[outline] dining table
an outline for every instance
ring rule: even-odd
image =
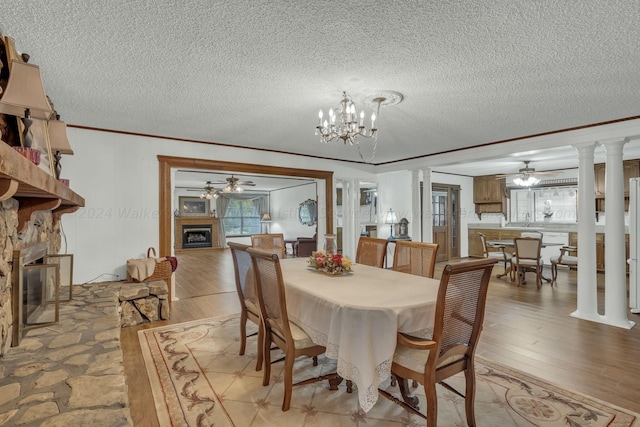
[[[310,337],[314,343],[326,347],[326,357],[337,361],[337,374],[344,379],[352,381],[356,385],[360,407],[367,413],[378,400],[378,386],[391,376],[391,365],[397,342],[397,332],[403,332],[418,336],[426,336],[431,334],[433,327],[439,280],[394,271],[360,264],[353,264],[351,273],[340,275],[330,275],[312,268],[306,258],[290,258],[279,260],[285,288],[289,320],[301,327]]]

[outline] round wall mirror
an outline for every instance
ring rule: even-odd
[[[307,199],[299,205],[299,209],[298,214],[300,223],[305,225],[312,226],[317,223],[317,205],[316,201],[311,199]]]

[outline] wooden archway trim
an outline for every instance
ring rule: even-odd
[[[333,230],[333,171],[290,168],[244,163],[229,162],[213,160],[158,155],[159,167],[159,256],[171,256],[171,235],[173,212],[171,201],[172,184],[171,179],[171,168],[190,168],[240,173],[252,173],[320,179],[325,181],[325,210],[326,230]]]

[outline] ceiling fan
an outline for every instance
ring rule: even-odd
[[[519,169],[518,173],[510,174],[500,174],[496,175],[496,178],[514,177],[513,183],[519,186],[526,187],[530,187],[538,184],[541,180],[536,176],[549,175],[554,175],[556,172],[536,172],[535,168],[529,167],[530,161],[524,161],[525,167]]]
[[[208,184],[221,185],[227,185],[221,190],[225,193],[229,193],[234,192],[240,193],[245,190],[241,187],[248,186],[255,186],[256,184],[251,181],[244,181],[237,178],[232,175],[232,176],[225,179],[225,181],[213,182],[208,182]]]
[[[200,198],[203,199],[209,199],[213,198],[217,199],[220,195],[221,190],[214,188],[211,181],[207,181],[204,188],[204,193],[200,194]]]

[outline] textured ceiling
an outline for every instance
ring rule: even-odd
[[[45,87],[60,115],[69,124],[222,143],[359,161],[357,150],[339,145],[329,151],[314,135],[318,110],[337,106],[342,91],[346,89],[360,108],[366,95],[383,90],[399,91],[405,98],[399,105],[381,108],[377,154],[373,162],[377,164],[503,140],[639,115],[640,4],[637,0],[427,1],[329,1],[251,0],[217,1],[122,0],[100,1],[3,0],[0,5],[0,27],[42,70]],[[365,155],[370,145],[362,143]]]

